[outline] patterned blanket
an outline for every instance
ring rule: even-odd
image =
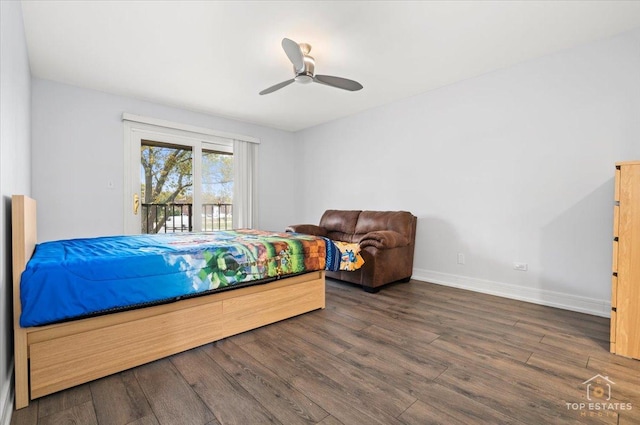
[[[180,233],[161,235],[143,235],[64,240],[39,244],[22,275],[21,286],[22,315],[21,327],[35,326],[177,299],[183,297],[273,280],[279,277],[326,269],[335,270],[339,269],[340,252],[332,242],[325,238],[292,233],[279,233],[242,229],[233,231],[222,231],[203,233]]]

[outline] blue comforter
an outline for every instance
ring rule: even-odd
[[[277,233],[252,230],[238,230],[207,233],[182,233],[159,235],[120,236],[56,241],[39,244],[22,275],[21,286],[22,313],[19,324],[24,327],[41,325],[159,302],[174,300],[182,297],[272,280],[283,276],[324,269],[337,270],[337,248],[328,239],[293,233]]]

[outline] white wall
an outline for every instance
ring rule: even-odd
[[[436,282],[604,315],[609,311],[614,161],[640,158],[640,30],[610,39],[586,45],[466,81],[297,133],[297,210],[298,221],[315,223],[327,208],[408,210],[418,217],[414,277]],[[513,271],[512,262],[528,263],[528,272]],[[457,265],[457,253],[465,254],[466,265]]]
[[[13,364],[12,271],[11,263],[10,200],[13,194],[30,194],[31,183],[30,178],[30,127],[31,123],[30,106],[30,72],[23,24],[21,3],[0,1],[0,189],[2,196],[2,204],[0,210],[0,309],[0,394],[0,424],[8,424],[12,413],[13,390],[12,386]]]
[[[39,241],[67,238],[116,234],[123,233],[123,188],[124,166],[122,113],[124,112],[227,132],[257,137],[261,140],[259,151],[259,204],[258,223],[261,228],[281,231],[294,220],[294,199],[290,189],[291,184],[294,134],[287,132],[156,104],[34,78],[32,87],[33,139],[33,196],[38,201]],[[109,180],[115,182],[113,190],[107,187]]]

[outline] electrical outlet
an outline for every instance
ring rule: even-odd
[[[514,270],[523,271],[527,271],[528,269],[528,264],[526,263],[520,263],[514,262],[513,264],[513,268]]]
[[[463,253],[458,253],[457,256],[457,263],[461,265],[464,265],[465,263],[465,257]]]

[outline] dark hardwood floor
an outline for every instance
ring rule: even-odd
[[[237,424],[320,424],[324,425],[415,424],[640,424],[640,362],[609,354],[609,320],[607,319],[415,281],[390,286],[373,295],[354,286],[327,280],[327,308],[274,324],[43,398],[14,413],[12,425],[79,424],[121,425],[166,424],[192,425]]]

